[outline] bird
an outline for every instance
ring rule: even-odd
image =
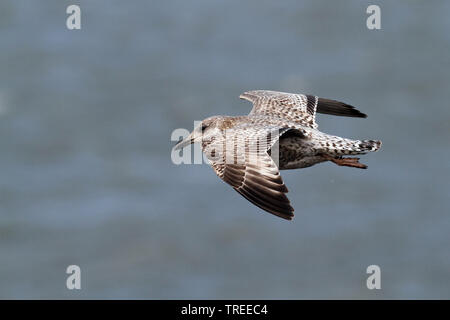
[[[280,170],[298,169],[329,161],[337,165],[364,169],[368,167],[360,162],[358,157],[349,157],[379,150],[382,144],[381,140],[354,140],[331,135],[319,131],[315,118],[317,113],[339,116],[364,118],[368,116],[349,104],[308,94],[298,94],[266,90],[254,90],[241,93],[240,98],[251,102],[254,106],[247,116],[213,116],[205,119],[190,134],[175,145],[173,150],[180,150],[193,143],[200,142],[207,159],[217,176],[249,201],[260,208],[283,219],[292,220],[294,216],[294,209],[286,195],[288,190],[281,177]]]

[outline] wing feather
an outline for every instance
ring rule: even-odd
[[[320,98],[316,96],[304,94],[296,94],[281,92],[266,90],[255,90],[242,93],[240,96],[241,99],[247,100],[253,103],[253,107],[249,115],[264,115],[273,116],[289,120],[311,128],[318,128],[315,120],[316,112],[320,113],[341,116],[366,118],[367,116],[352,106],[335,100]]]
[[[345,103],[330,99],[318,98],[317,112],[325,114],[335,115],[339,116],[356,117],[366,118],[368,116],[361,112],[354,107]]]
[[[309,95],[287,93],[267,90],[252,90],[239,95],[241,99],[247,100],[253,103],[253,108],[249,115],[263,115],[274,116],[292,121],[308,127],[316,128],[317,126],[314,120],[317,102],[317,97]]]
[[[227,150],[223,150],[220,159],[211,160],[211,165],[218,176],[224,181],[232,186],[241,195],[254,204],[262,209],[275,215],[288,220],[292,220],[294,210],[290,204],[290,202],[286,195],[288,191],[282,179],[278,168],[266,150],[252,149],[250,145],[251,141],[243,133],[243,129],[237,129],[232,132],[234,142],[240,144],[237,149],[246,151],[240,155],[241,163],[227,163],[225,155]],[[249,135],[249,129],[260,138],[265,139],[269,132],[261,128],[254,130],[246,128],[246,134]],[[214,144],[221,144],[226,147],[226,143],[217,139]],[[280,136],[271,138],[270,144],[275,142]],[[231,157],[227,158],[236,161],[237,157]]]

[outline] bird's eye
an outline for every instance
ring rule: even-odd
[[[204,124],[203,123],[201,128],[202,132],[206,129],[207,126]]]

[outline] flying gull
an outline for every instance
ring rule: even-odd
[[[196,142],[201,142],[202,148],[216,174],[248,200],[264,210],[282,218],[290,220],[294,217],[294,211],[286,195],[288,191],[280,175],[279,170],[293,169],[309,167],[321,162],[330,161],[338,165],[366,169],[367,166],[359,162],[359,158],[347,156],[376,151],[382,146],[380,140],[353,140],[327,134],[318,130],[315,118],[317,112],[330,115],[365,118],[367,116],[348,104],[311,95],[288,93],[264,90],[256,90],[243,93],[239,97],[253,103],[253,108],[247,116],[215,116],[207,118],[184,139],[174,146],[175,151]]]

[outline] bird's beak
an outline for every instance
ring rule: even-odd
[[[179,142],[174,146],[173,150],[179,150],[196,142],[195,135],[194,136],[195,131],[193,131],[193,132],[186,137],[186,138]]]

